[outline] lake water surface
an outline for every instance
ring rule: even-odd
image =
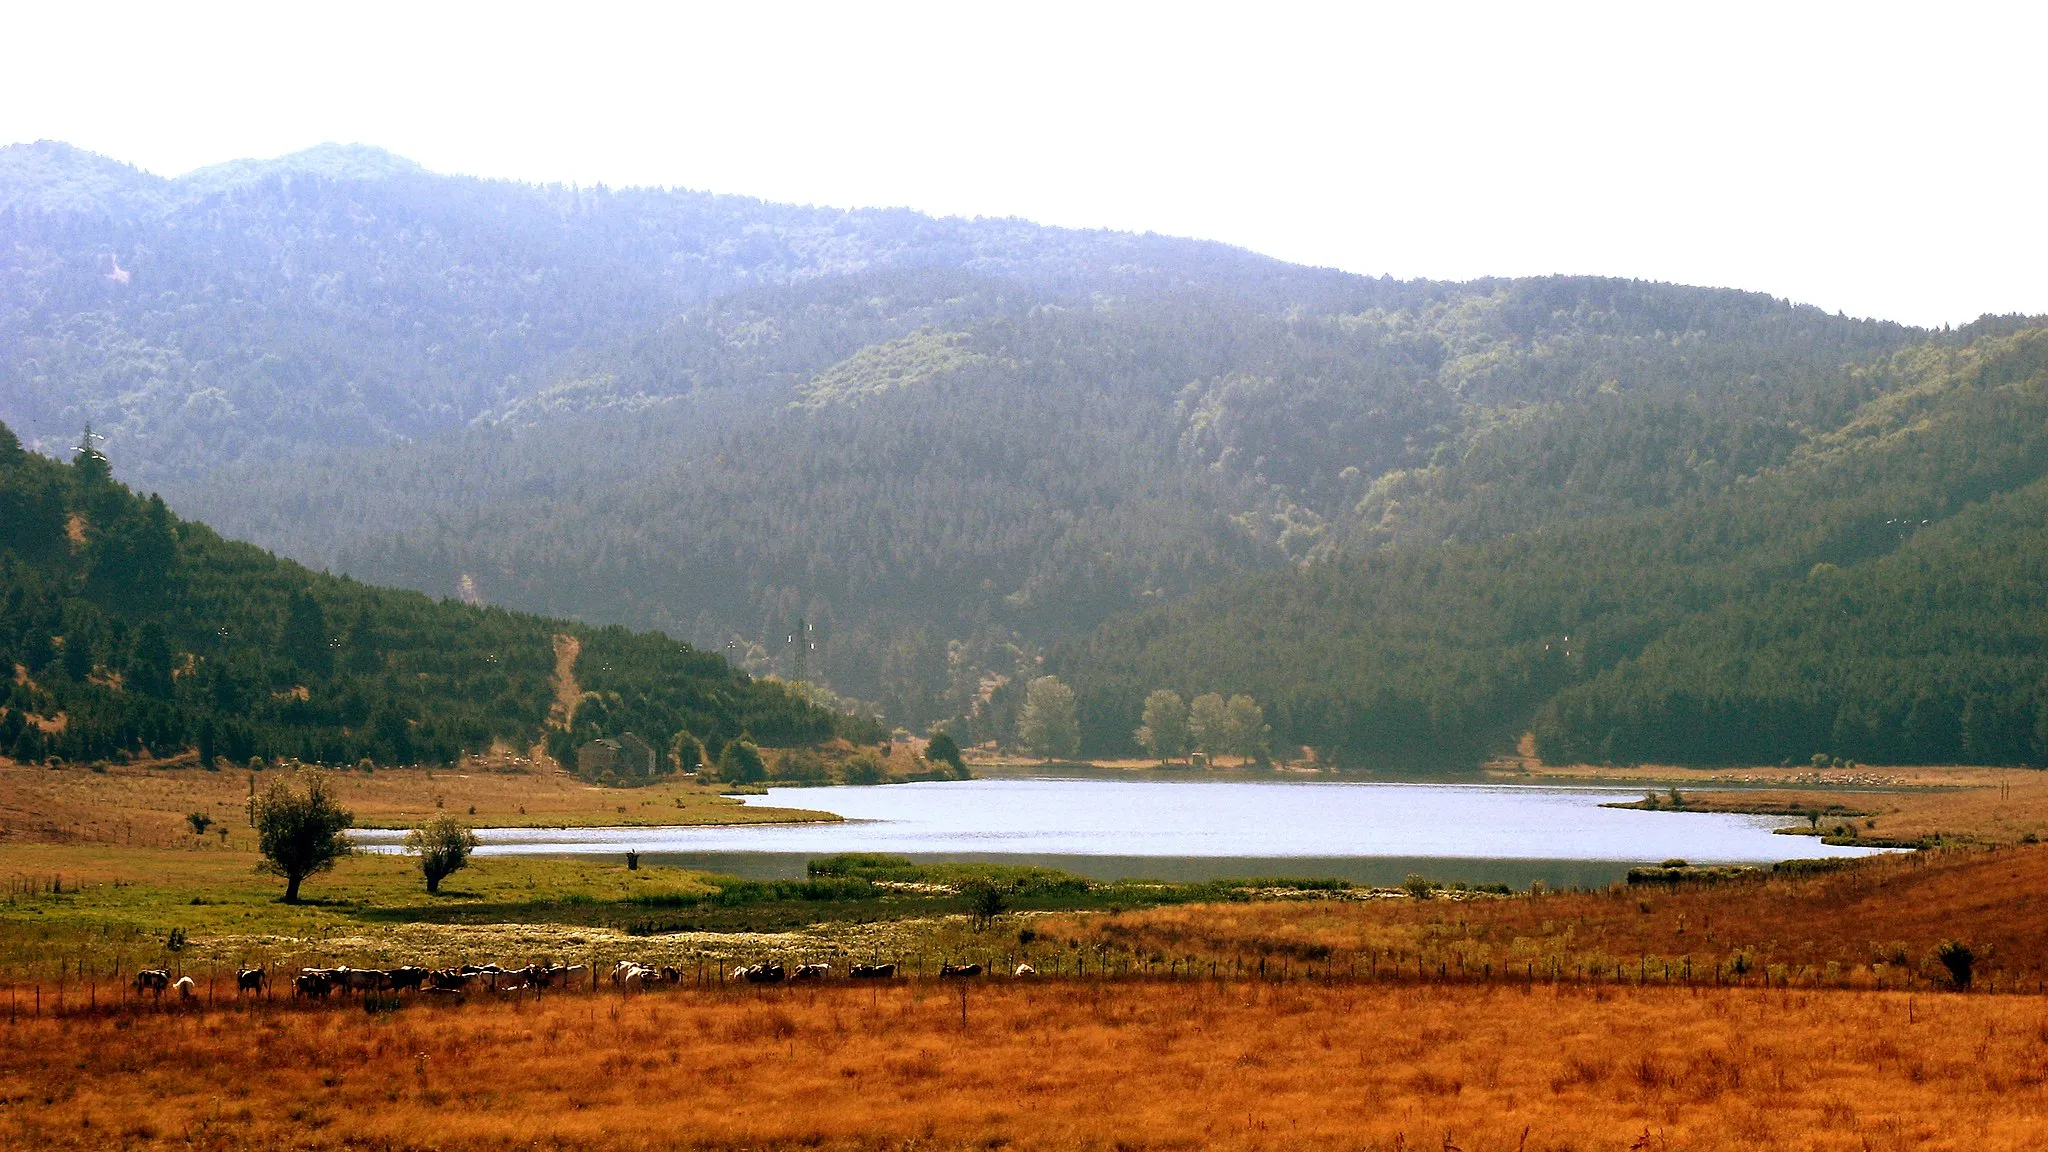
[[[839,852],[885,852],[923,859],[972,859],[1044,864],[1104,878],[1139,876],[1178,880],[1252,876],[1319,876],[1388,884],[1413,871],[1444,879],[1563,885],[1606,883],[1634,864],[1681,857],[1697,864],[1767,863],[1790,858],[1863,855],[1873,850],[1823,845],[1816,838],[1773,834],[1786,818],[1602,808],[1602,804],[1641,796],[1641,789],[1478,784],[1175,780],[1048,777],[986,779],[867,787],[773,788],[748,803],[831,811],[846,822],[793,825],[479,830],[480,854],[641,852],[653,859],[757,877],[802,875],[806,860]],[[356,839],[373,850],[392,850],[401,833],[357,832]]]

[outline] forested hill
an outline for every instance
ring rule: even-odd
[[[1842,320],[1749,294],[1599,280],[1556,279],[1449,286],[1357,284],[1358,298],[1331,310],[1279,312],[1224,292],[1139,293],[1063,304],[1012,281],[926,269],[759,290],[707,303],[463,436],[373,451],[332,452],[292,462],[250,461],[168,490],[238,533],[367,579],[439,592],[468,574],[493,603],[659,630],[729,650],[756,672],[799,673],[788,638],[807,624],[817,645],[801,671],[912,726],[975,714],[980,738],[1008,737],[1002,701],[983,700],[998,677],[1014,686],[1049,642],[1084,632],[1113,613],[1180,596],[1220,579],[1379,543],[1468,540],[1715,491],[1785,458],[1809,435],[1834,428],[1880,387],[1849,366],[1894,350],[1913,335],[1894,326]]]
[[[1153,611],[1121,617],[1051,660],[1078,692],[1089,744],[1124,749],[1147,690],[1246,692],[1265,702],[1277,736],[1356,764],[1469,765],[1533,728],[1539,753],[1550,761],[1753,763],[1827,755],[1877,763],[2048,763],[2048,353],[2048,327],[1906,351],[1861,373],[1877,395],[1832,432],[1805,440],[1783,460],[1722,491],[1676,500],[1666,507],[1546,527],[1479,546],[1404,547],[1224,585]]]
[[[1790,460],[1894,384],[1860,368],[1916,343],[1965,339],[1824,313],[1758,293],[1581,277],[1441,283],[1391,281],[1298,267],[1211,243],[884,211],[840,212],[674,190],[544,188],[439,175],[374,149],[331,147],[164,180],[57,144],[0,149],[0,415],[52,452],[92,419],[126,478],[162,492],[179,511],[314,566],[439,595],[474,586],[490,604],[660,632],[726,653],[748,671],[812,679],[912,727],[962,719],[976,739],[1012,737],[1011,707],[1048,645],[1085,634],[1114,614],[1172,601],[1221,580],[1375,548],[1465,543],[1706,497]]]
[[[0,424],[0,671],[0,756],[84,760],[124,755],[174,757],[196,750],[203,762],[284,756],[328,764],[444,762],[502,741],[522,749],[540,739],[555,697],[556,637],[581,642],[575,673],[585,694],[576,718],[579,733],[616,735],[629,730],[663,743],[684,732],[716,751],[742,733],[766,744],[806,744],[841,732],[873,738],[873,726],[815,708],[782,686],[737,674],[723,659],[662,638],[598,629],[383,589],[311,571],[173,516],[155,496],[144,500],[113,480],[103,455],[81,451],[69,466],[23,450],[11,430]]]

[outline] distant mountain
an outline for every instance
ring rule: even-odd
[[[386,590],[310,571],[171,515],[160,499],[141,499],[111,478],[104,456],[82,452],[67,466],[23,450],[11,430],[0,424],[0,671],[0,755],[20,760],[199,755],[203,762],[285,756],[326,764],[446,762],[501,742],[523,750],[542,739],[566,669],[584,695],[570,702],[580,738],[636,732],[665,746],[681,732],[716,752],[742,734],[767,744],[800,745],[842,733],[873,739],[873,724],[819,709],[781,685],[739,675],[722,659],[670,641]]]
[[[166,201],[195,199],[263,183],[279,176],[293,181],[314,180],[325,182],[374,182],[392,179],[428,176],[426,170],[417,163],[376,147],[358,144],[343,145],[328,143],[272,160],[236,160],[202,168],[162,184]]]
[[[580,354],[644,336],[685,308],[735,290],[890,268],[965,268],[1085,293],[1101,286],[1223,280],[1271,293],[1275,284],[1328,278],[1221,245],[1044,228],[1012,220],[941,220],[898,210],[837,211],[684,191],[546,187],[442,176],[373,148],[328,145],[273,161],[237,161],[166,180],[59,143],[0,147],[0,413],[33,444],[59,444],[90,417],[134,475],[155,480],[247,457],[269,458],[311,447],[384,445],[445,434],[554,384]]]
[[[686,637],[757,673],[800,674],[907,725],[959,719],[978,738],[1007,738],[1014,692],[1054,644],[1226,580],[1371,552],[1467,544],[1714,497],[1794,459],[1898,384],[1872,366],[1919,342],[1952,347],[1961,337],[1836,316],[1753,293],[1592,278],[1406,283],[1297,267],[1213,243],[881,210],[840,211],[681,191],[550,188],[437,175],[374,149],[335,146],[163,180],[62,145],[0,148],[0,413],[44,451],[65,451],[89,417],[123,475],[161,489],[178,508],[312,564],[445,596],[464,580],[492,603]]]

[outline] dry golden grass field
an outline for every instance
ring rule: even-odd
[[[1174,906],[1103,916],[1049,918],[1035,929],[1051,937],[1077,939],[1083,952],[1103,947],[1137,955],[1219,963],[1233,972],[1260,962],[1351,973],[1364,964],[1464,979],[1517,980],[1529,974],[1620,974],[1629,981],[1759,981],[1860,988],[1940,985],[1947,977],[1931,953],[1943,941],[1960,940],[1976,953],[1975,978],[1981,987],[2048,989],[2048,845],[1960,849],[1870,858],[1832,871],[1708,884],[1644,885],[1504,898],[1277,902]]]
[[[147,1009],[10,1023],[0,1048],[0,1145],[8,1148],[379,1149],[1354,1149],[1501,1152],[1626,1149],[2011,1150],[2038,1148],[2048,1127],[2048,1003],[2043,998],[1588,986],[1481,987],[1153,979],[1103,982],[979,982],[967,988],[933,982],[579,995],[368,1012],[352,1008]]]
[[[328,774],[342,802],[364,827],[407,827],[445,811],[479,827],[726,824],[838,819],[829,813],[743,805],[711,785],[669,780],[642,788],[620,789],[593,786],[546,765],[518,771],[393,769]],[[188,847],[194,837],[185,816],[195,811],[208,813],[233,844],[248,838],[246,805],[253,786],[261,788],[274,774],[116,765],[97,772],[75,766],[55,769],[0,763],[0,843],[30,841]]]

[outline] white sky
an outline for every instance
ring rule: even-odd
[[[233,157],[278,155],[327,140],[378,144],[437,170],[543,181],[675,185],[838,206],[904,205],[939,214],[998,215],[1219,239],[1299,262],[1408,278],[1588,272],[1757,289],[1856,314],[1938,325],[1996,312],[2048,313],[2048,146],[2048,7],[1637,3],[1606,6],[1524,4],[1166,5],[953,3],[922,6],[381,4],[115,5],[3,1],[7,66],[0,74],[0,142],[57,138],[169,175]]]

